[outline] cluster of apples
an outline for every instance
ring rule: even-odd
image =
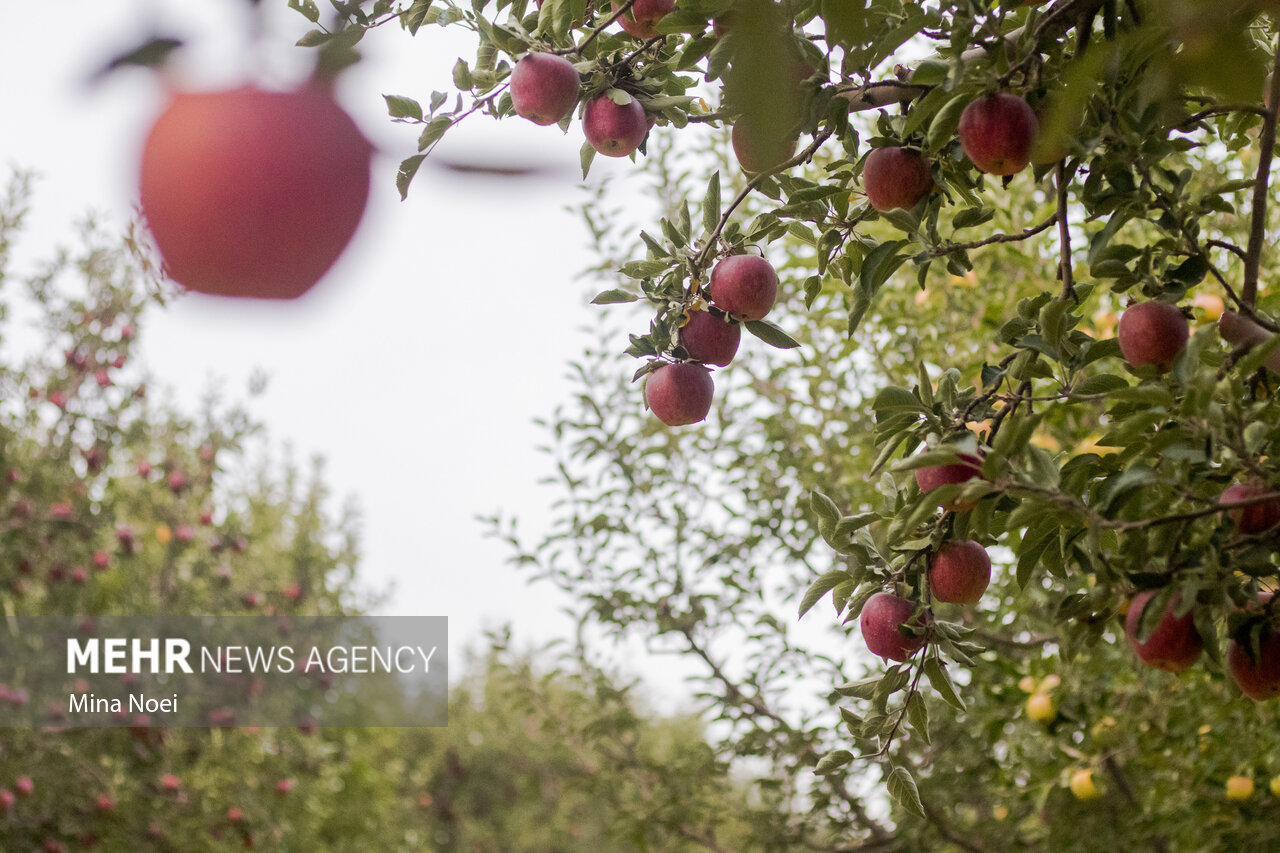
[[[689,425],[704,420],[709,412],[714,394],[714,384],[707,365],[727,366],[735,356],[740,342],[741,328],[738,321],[754,321],[764,319],[777,299],[778,274],[767,261],[757,255],[742,254],[725,257],[713,268],[707,293],[716,310],[694,310],[679,331],[679,344],[690,360],[667,363],[655,370],[647,378],[644,391],[647,406],[660,421],[669,426]]]
[[[1190,335],[1188,320],[1180,309],[1170,303],[1150,301],[1131,306],[1120,317],[1117,336],[1123,357],[1134,368],[1152,365],[1166,372],[1185,347]],[[1203,639],[1196,627],[1192,610],[1177,616],[1181,601],[1179,593],[1171,596],[1157,626],[1145,641],[1138,641],[1138,627],[1142,612],[1156,591],[1147,590],[1138,593],[1131,601],[1125,624],[1128,639],[1139,658],[1150,666],[1174,673],[1181,672],[1195,663],[1203,649]],[[1236,637],[1230,640],[1228,652],[1228,670],[1244,694],[1258,701],[1280,696],[1280,634],[1267,622],[1262,627],[1257,657],[1253,655],[1249,646]],[[1242,535],[1263,535],[1280,525],[1280,501],[1264,501],[1244,507],[1234,507],[1226,512]],[[1237,483],[1224,490],[1218,499],[1220,504],[1232,504],[1264,496],[1270,491],[1259,483]],[[1265,592],[1258,603],[1258,614],[1266,613],[1271,594]]]
[[[511,75],[510,92],[515,113],[541,126],[557,124],[571,114],[579,99],[581,81],[577,68],[562,56],[544,51],[526,54],[517,64]],[[652,123],[639,101],[628,93],[612,90],[614,94],[602,93],[588,100],[583,109],[583,132],[588,142],[598,153],[611,157],[625,157],[637,150],[647,135]]]
[[[878,656],[898,661],[906,661],[924,645],[927,624],[915,602],[895,592],[878,592],[866,602],[860,614],[859,625],[866,647]],[[985,548],[974,540],[949,540],[939,545],[929,560],[926,576],[929,593],[934,602],[973,605],[979,601],[989,585],[991,574],[991,561]]]
[[[510,93],[514,110],[519,115],[542,126],[557,124],[570,115],[579,101],[581,81],[579,73],[572,63],[559,54],[533,51],[517,62],[510,79]],[[602,93],[587,101],[583,110],[583,132],[588,143],[600,154],[611,157],[625,157],[637,150],[647,135],[653,123],[638,100],[625,92],[614,90],[614,94]],[[638,0],[617,20],[624,31],[638,38],[649,39],[658,36],[657,23],[674,9],[676,0]],[[623,5],[615,1],[615,12]]]

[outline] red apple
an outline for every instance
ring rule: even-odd
[[[951,540],[941,544],[931,559],[928,569],[929,588],[934,599],[944,603],[973,604],[978,602],[988,586],[991,578],[991,562],[986,550],[977,542],[972,540]]]
[[[14,787],[16,794],[20,797],[28,797],[34,792],[34,784],[32,778],[25,776],[16,778]]]
[[[240,808],[234,807],[228,808],[227,816],[227,820],[234,823],[242,822],[244,819],[244,813]]]
[[[1268,626],[1263,629],[1260,639],[1259,652],[1255,660],[1246,644],[1234,639],[1229,643],[1228,656],[1228,670],[1244,694],[1257,701],[1263,701],[1280,696],[1280,635]]]
[[[609,157],[626,157],[636,150],[647,135],[649,127],[643,108],[633,96],[626,104],[617,104],[605,93],[588,101],[583,115],[583,127],[587,142],[598,152]]]
[[[96,809],[100,812],[111,812],[115,807],[115,802],[108,794],[99,794],[96,799]]]
[[[739,346],[742,327],[706,310],[693,311],[688,321],[679,331],[679,342],[692,360],[725,367],[733,360]]]
[[[1139,624],[1144,610],[1151,598],[1156,594],[1156,590],[1146,590],[1135,595],[1130,603],[1125,622],[1125,628],[1130,644],[1140,659],[1152,667],[1174,673],[1181,672],[1196,662],[1203,648],[1203,641],[1194,623],[1193,613],[1189,611],[1181,617],[1175,616],[1180,600],[1180,593],[1175,593],[1168,601],[1161,619],[1144,643],[1137,640]]]
[[[724,258],[713,269],[710,280],[709,291],[711,299],[718,308],[740,319],[749,321],[763,319],[771,309],[776,299],[778,287],[778,277],[772,266],[759,256],[744,254]]]
[[[863,186],[868,200],[875,210],[884,211],[896,208],[911,209],[928,194],[934,183],[928,161],[918,151],[897,147],[877,148],[867,156],[863,169]]]
[[[646,380],[644,392],[646,403],[655,416],[667,426],[687,425],[704,420],[709,412],[714,392],[714,383],[707,368],[699,364],[681,362],[668,364],[651,373]]]
[[[1038,123],[1033,110],[1023,99],[1008,93],[998,93],[975,99],[964,108],[959,121],[958,134],[963,149],[976,168],[985,173],[1002,176],[1013,175],[1025,168],[1029,161],[1038,130]]]
[[[1156,366],[1162,371],[1167,371],[1188,341],[1190,332],[1188,320],[1176,306],[1165,302],[1149,301],[1128,307],[1119,318],[1117,337],[1123,357],[1131,366],[1136,368],[1151,364]]]
[[[320,86],[309,85],[295,91],[269,92],[250,86],[217,92],[176,94],[150,130],[142,155],[139,184],[142,210],[171,277],[192,290],[231,296],[294,299],[309,290],[330,268],[348,244],[363,215],[369,190],[372,147],[350,118]]]
[[[549,125],[557,123],[570,114],[578,99],[580,82],[579,74],[569,61],[558,55],[547,53],[529,53],[517,63],[510,79],[510,91],[515,113],[540,125]]]
[[[15,805],[16,798],[13,792],[7,789],[0,789],[0,809],[9,810]]]
[[[1280,524],[1280,501],[1270,501],[1228,510],[1227,514],[1234,522],[1238,531],[1243,534],[1256,534],[1264,532]],[[1232,485],[1224,490],[1219,499],[1220,504],[1241,501],[1267,494],[1273,490],[1254,483]]]
[[[921,492],[928,492],[945,485],[962,483],[981,476],[982,459],[971,454],[957,454],[961,462],[920,468],[914,470],[914,477]],[[971,509],[978,501],[950,501],[942,504],[942,508],[949,511],[960,512]]]
[[[294,789],[296,783],[293,778],[285,778],[280,780],[276,783],[275,790],[278,796],[285,796]]]
[[[757,173],[771,170],[794,157],[799,142],[794,136],[769,134],[758,130],[744,119],[740,119],[733,126],[731,132],[731,143],[736,157],[744,172]]]
[[[650,39],[658,35],[657,23],[675,8],[675,0],[636,0],[631,9],[619,18],[618,22],[624,31],[637,38]],[[615,12],[625,4],[615,0],[612,7]]]
[[[892,593],[880,592],[872,596],[865,604],[860,615],[860,630],[868,649],[876,655],[898,661],[907,661],[924,643],[924,636],[903,633],[904,626],[920,627],[922,623],[913,619],[916,607],[914,602]]]

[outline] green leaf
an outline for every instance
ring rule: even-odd
[[[973,98],[972,93],[965,92],[953,98],[936,113],[931,123],[927,134],[928,148],[935,153],[955,139],[961,112]]]
[[[589,169],[597,153],[594,147],[588,142],[584,142],[580,150],[580,162],[582,173],[584,179],[588,176]]]
[[[669,268],[670,264],[666,261],[647,260],[645,261],[633,261],[625,264],[618,270],[623,276],[636,279],[650,278],[661,274]]]
[[[837,771],[851,762],[853,758],[853,754],[847,750],[838,750],[824,756],[818,763],[814,770],[815,774],[820,775],[828,775]]]
[[[799,606],[798,618],[801,618],[824,596],[842,582],[850,579],[848,572],[844,570],[835,570],[823,574],[818,579],[814,581],[806,591]]]
[[[888,792],[900,805],[910,812],[920,817],[924,817],[923,807],[915,781],[909,771],[901,766],[894,766],[886,781]]]
[[[933,688],[945,702],[961,712],[965,711],[966,707],[963,701],[958,695],[945,669],[936,658],[931,657],[925,663],[924,672]]]
[[[468,65],[465,60],[459,58],[455,64],[452,74],[455,87],[461,91],[469,91],[473,86],[473,79]]]
[[[628,303],[636,301],[642,297],[620,289],[609,289],[598,294],[591,300],[591,304],[602,305]]]
[[[702,203],[702,215],[703,225],[708,233],[713,232],[718,224],[720,216],[721,198],[720,176],[718,170],[711,175]]]
[[[833,528],[841,518],[842,514],[835,502],[825,495],[814,490],[810,496],[810,509],[818,518],[818,526],[820,531],[827,527]]]
[[[319,30],[311,30],[302,36],[295,44],[295,46],[302,47],[315,47],[326,43],[332,38],[332,34]]]
[[[320,12],[316,3],[312,0],[289,0],[288,7],[298,11],[311,23],[317,23],[320,16]]]
[[[409,186],[425,157],[424,153],[411,156],[400,163],[396,178],[396,185],[402,200],[406,199]]]
[[[954,231],[983,224],[994,218],[996,213],[995,209],[985,207],[975,208],[971,207],[961,211],[953,218],[952,225]]]
[[[394,119],[407,118],[418,120],[423,119],[423,112],[420,104],[415,99],[396,95],[383,95],[390,117]]]
[[[927,410],[920,400],[911,392],[901,388],[891,386],[882,389],[878,392],[872,403],[872,409],[876,412],[912,412],[921,413]]]
[[[800,343],[792,338],[778,326],[766,320],[744,321],[743,326],[757,338],[774,347],[782,349],[790,349],[799,347]]]

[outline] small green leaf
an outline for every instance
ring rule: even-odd
[[[818,775],[828,775],[837,771],[851,762],[853,758],[852,753],[847,750],[838,750],[824,756],[817,764],[814,771]]]
[[[901,805],[910,812],[920,817],[924,817],[923,807],[915,781],[908,770],[901,766],[894,766],[886,781],[889,794]]]
[[[407,118],[418,120],[423,119],[423,112],[420,104],[415,99],[396,95],[383,95],[390,117],[394,119]]]
[[[473,79],[467,62],[460,57],[455,64],[452,74],[455,87],[462,91],[470,90],[473,86]]]
[[[597,153],[594,147],[593,148],[589,142],[585,142],[580,150],[580,161],[582,172],[582,176],[584,179],[588,176],[589,169]]]
[[[396,178],[396,185],[402,200],[406,199],[409,186],[425,157],[422,153],[408,157],[400,164]]]
[[[825,573],[812,583],[805,593],[799,607],[798,619],[802,617],[824,596],[842,582],[850,579],[848,572],[843,570],[836,570]]]
[[[609,289],[598,294],[591,300],[591,304],[602,305],[628,303],[636,301],[641,298],[637,295],[620,289]]]
[[[303,35],[295,44],[295,46],[302,47],[313,47],[321,45],[327,42],[332,38],[332,34],[319,30],[312,30]]]
[[[766,320],[754,320],[743,322],[744,327],[759,339],[772,346],[782,349],[790,349],[799,347],[800,343],[792,338],[778,326]]]
[[[720,176],[718,170],[710,177],[702,205],[702,214],[703,226],[709,233],[714,231],[719,222],[721,202],[721,195]]]
[[[936,658],[931,658],[925,662],[924,672],[933,688],[945,702],[959,711],[964,711],[966,707],[963,701],[955,691],[954,687],[945,669]]]

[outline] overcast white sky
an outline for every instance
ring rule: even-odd
[[[278,441],[291,441],[302,459],[319,452],[328,459],[327,479],[338,496],[356,495],[364,511],[364,580],[378,587],[393,581],[397,593],[384,613],[449,615],[455,650],[478,636],[482,628],[510,620],[524,642],[567,635],[570,623],[556,611],[566,601],[548,586],[527,587],[499,544],[484,539],[473,515],[503,508],[538,526],[549,495],[534,484],[549,468],[534,448],[542,437],[531,419],[547,415],[567,390],[562,368],[582,347],[581,327],[600,318],[586,303],[593,286],[573,278],[589,262],[583,227],[562,208],[585,197],[575,181],[581,132],[473,117],[452,144],[459,150],[484,150],[563,165],[559,177],[516,182],[456,177],[423,168],[406,203],[393,187],[396,164],[411,150],[418,131],[388,122],[381,93],[426,96],[449,85],[452,63],[469,49],[435,28],[413,39],[389,26],[364,41],[366,60],[342,81],[341,100],[384,154],[376,161],[371,204],[356,241],[324,282],[299,304],[263,305],[190,296],[154,316],[144,332],[144,360],[190,409],[213,377],[225,378],[228,393],[239,396],[258,366],[270,373],[268,391],[251,406]],[[123,225],[134,203],[136,157],[142,135],[161,101],[161,91],[149,72],[127,71],[92,89],[83,83],[89,72],[111,56],[136,44],[148,29],[185,36],[192,45],[180,67],[202,85],[244,81],[243,33],[247,4],[240,0],[77,0],[9,20],[0,35],[0,115],[4,116],[0,166],[33,169],[40,175],[25,253],[35,257],[70,236],[69,225],[91,209]],[[282,0],[268,0],[274,22],[267,80],[293,79],[304,52],[288,46],[310,26]],[[598,162],[596,173],[634,171],[630,162]]]

